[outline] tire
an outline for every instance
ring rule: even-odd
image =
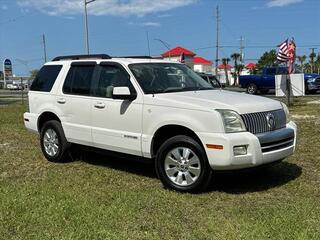
[[[253,95],[257,94],[257,89],[258,91],[257,86],[257,85],[253,83],[251,83],[247,85],[247,93],[250,94],[255,94]]]
[[[162,144],[157,154],[155,163],[157,175],[165,187],[174,190],[182,192],[200,192],[206,189],[212,177],[212,170],[208,163],[207,157],[205,152],[198,142],[197,142],[190,137],[182,135],[178,135],[169,139]]]
[[[318,93],[317,92],[317,90],[308,90],[307,93],[312,94]]]
[[[267,94],[269,91],[269,89],[263,89],[259,91],[263,94]]]
[[[40,133],[40,142],[42,151],[45,157],[48,161],[55,162],[65,162],[69,160],[68,148],[69,149],[71,145],[71,144],[67,142],[67,140],[65,136],[62,128],[61,123],[55,120],[51,120],[51,121],[46,122],[43,126]]]

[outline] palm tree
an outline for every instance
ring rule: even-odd
[[[222,64],[224,65],[224,69],[226,78],[226,85],[229,85],[228,72],[227,66],[230,60],[229,58],[222,58]]]
[[[230,57],[234,60],[234,64],[235,72],[234,77],[235,75],[234,81],[234,85],[237,85],[238,84],[237,79],[238,79],[237,76],[236,70],[238,63],[237,65],[237,61],[240,59],[241,55],[238,53],[232,53]]]
[[[306,60],[306,56],[304,55],[300,56],[297,56],[297,58],[300,63],[301,69],[303,73],[304,70],[304,61]]]
[[[310,59],[311,73],[315,72],[314,71],[314,59],[316,56],[317,55],[313,52],[309,55]]]
[[[237,79],[239,79],[240,74],[242,70],[243,70],[245,66],[241,64],[240,64],[236,66],[235,65],[236,76],[237,74]]]

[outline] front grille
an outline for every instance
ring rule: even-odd
[[[254,134],[268,132],[283,128],[286,126],[286,117],[285,113],[283,109],[279,110],[253,113],[246,114],[242,114],[241,116],[248,131]],[[272,118],[274,120],[269,120]]]
[[[261,148],[263,153],[277,150],[288,147],[293,145],[294,141],[294,137],[291,137],[277,141],[266,143],[261,144]]]

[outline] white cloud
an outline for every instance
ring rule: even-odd
[[[162,25],[158,22],[143,22],[142,25],[145,26],[154,27],[158,27]]]
[[[270,1],[266,4],[268,8],[275,7],[282,7],[297,3],[303,2],[305,0],[272,0]]]
[[[162,12],[196,3],[199,0],[97,0],[88,5],[88,12],[93,15],[100,16],[104,15],[119,16],[143,16],[151,13]],[[50,15],[68,15],[83,14],[83,1],[77,0],[18,0],[19,6],[25,8],[33,8]]]
[[[160,27],[161,25],[161,23],[157,22],[131,22],[133,21],[127,23],[130,25],[144,26],[147,27]]]
[[[4,4],[0,6],[0,9],[3,10],[8,10],[8,6]]]

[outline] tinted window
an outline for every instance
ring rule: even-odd
[[[94,92],[94,95],[100,97],[104,97],[111,98],[112,96],[114,86],[115,87],[129,87],[129,88],[131,92],[135,92],[135,91],[130,81],[130,78],[127,72],[121,68],[117,66],[113,65],[104,65],[99,67],[100,69],[100,73],[98,85]]]
[[[266,69],[266,74],[269,75],[275,75],[276,73],[276,68],[268,68],[270,69]]]
[[[65,80],[64,86],[63,87],[63,91],[65,94],[86,95],[90,95],[91,82],[95,66],[91,65],[93,66],[71,66],[71,67]]]
[[[210,83],[203,79],[197,74],[189,68],[183,64],[169,63],[140,63],[136,64],[130,64],[129,67],[143,90],[146,94],[173,92],[188,91],[203,90],[209,90],[214,89]]]
[[[34,80],[30,88],[31,91],[37,91],[50,92],[59,73],[62,67],[61,65],[47,65],[42,67]]]
[[[288,74],[288,69],[286,68],[278,68],[277,74],[281,75],[282,74]]]

